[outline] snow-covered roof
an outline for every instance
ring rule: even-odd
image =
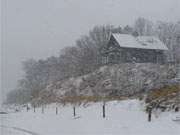
[[[147,49],[164,50],[168,50],[168,49],[157,37],[151,36],[139,36],[136,38],[131,35],[125,34],[112,34],[112,36],[113,36],[120,46],[121,47],[128,48],[132,48]]]

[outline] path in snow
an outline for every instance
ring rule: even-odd
[[[28,130],[16,127],[10,127],[2,125],[0,125],[0,130],[2,133],[2,135],[17,135],[15,134],[20,135],[39,135],[39,134]]]

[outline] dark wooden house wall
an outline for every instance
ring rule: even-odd
[[[113,37],[111,37],[110,41],[106,47],[102,49],[102,61],[104,64],[111,63],[131,62],[144,63],[159,63],[161,64],[165,62],[165,59],[164,52],[160,50],[141,49],[131,48],[124,48],[120,47]]]

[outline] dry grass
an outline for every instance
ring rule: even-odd
[[[180,92],[180,85],[176,85],[172,86],[166,86],[162,88],[153,90],[150,92],[149,91],[148,98],[152,100],[155,99],[167,97],[175,95],[177,95],[178,92]]]
[[[74,97],[66,97],[62,99],[61,98],[61,102],[66,103],[84,103],[91,102],[106,101],[121,100],[127,99],[127,97],[122,97],[118,96],[116,97],[108,96],[104,97],[100,96],[78,96]]]
[[[133,96],[126,96],[128,97],[122,96],[108,96],[104,97],[100,96],[67,96],[63,98],[60,99],[59,102],[65,104],[69,104],[67,103],[74,104],[78,104],[92,102],[106,101],[123,100],[133,98],[137,98],[141,100],[145,97],[143,96],[147,94],[145,93],[139,93],[141,94],[137,94]],[[175,85],[173,86],[166,86],[162,88],[153,90],[148,93],[147,96],[146,100],[150,100],[150,101],[152,100],[170,96],[177,95],[178,92],[180,92],[180,85]]]

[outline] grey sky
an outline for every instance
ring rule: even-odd
[[[74,45],[76,39],[80,37],[80,35],[86,34],[93,26],[106,24],[119,25],[123,26],[127,24],[132,25],[137,17],[144,17],[151,20],[155,21],[159,20],[164,21],[174,21],[180,20],[180,0],[2,0],[3,22],[3,30],[1,34],[3,34],[3,44],[1,45],[3,52],[1,55],[2,57],[2,69],[3,76],[2,87],[5,93],[11,89],[15,88],[17,80],[21,78],[22,74],[21,60],[22,61],[28,58],[45,58],[52,55],[57,55],[61,49],[65,46]]]

